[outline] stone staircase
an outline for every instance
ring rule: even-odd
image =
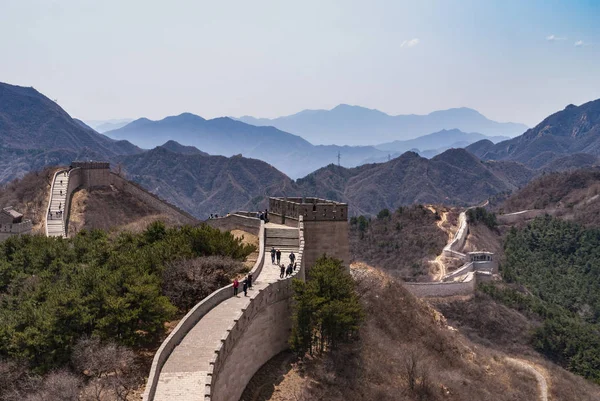
[[[298,249],[299,233],[297,228],[283,228],[280,225],[276,227],[268,223],[265,228],[266,232],[265,233],[266,240],[265,249],[268,253],[272,247],[282,250],[282,253],[285,250]]]
[[[61,171],[56,174],[51,189],[49,207],[46,216],[46,232],[47,236],[51,236],[66,237],[65,224],[64,224],[66,217],[65,204],[67,197],[67,191],[69,178],[67,171]],[[58,211],[63,211],[63,215],[59,217],[57,215]]]

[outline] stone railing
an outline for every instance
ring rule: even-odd
[[[161,370],[172,351],[201,318],[220,303],[234,296],[232,283],[213,292],[196,305],[186,314],[175,328],[163,342],[156,353],[154,357],[144,393],[143,400],[146,401],[153,400]],[[259,235],[259,253],[257,261],[251,271],[255,280],[259,277],[263,267],[264,257],[264,235],[265,233],[264,224],[260,224]]]
[[[472,262],[468,262],[453,272],[448,274],[443,277],[442,281],[448,281],[465,274],[473,271],[474,269],[474,263]]]
[[[244,215],[249,212],[237,212],[223,217],[220,217],[206,220],[205,223],[213,227],[221,230],[230,231],[234,229],[245,229],[249,231],[253,234],[257,232],[261,224],[261,220],[253,216]]]
[[[68,223],[70,215],[71,210],[70,205],[73,194],[82,184],[81,179],[81,168],[73,168],[68,173],[68,178],[69,178],[67,186],[63,217],[62,216],[65,236],[67,236],[69,232],[68,229]]]
[[[249,305],[244,309],[224,335],[212,361],[204,396],[204,401],[227,401],[239,399],[247,384],[259,368],[274,356],[288,348],[288,343],[291,327],[291,304],[293,293],[291,278],[305,279],[304,245],[304,227],[301,215],[298,223],[299,235],[299,249],[297,258],[300,262],[300,267],[288,278],[274,282],[251,296]],[[258,315],[276,315],[274,320],[261,319],[265,323],[269,323],[269,327],[262,327],[261,332],[247,334],[253,323],[260,322]],[[247,346],[255,352],[250,356],[244,355],[244,350]],[[279,314],[268,308],[276,308],[277,304],[283,312]],[[231,360],[232,357],[241,356],[238,360]],[[269,333],[267,337],[263,334],[265,330]]]
[[[444,297],[460,295],[470,295],[474,293],[476,285],[475,272],[469,272],[462,281],[441,282],[419,283],[403,283],[404,287],[408,289],[412,294],[418,297]]]

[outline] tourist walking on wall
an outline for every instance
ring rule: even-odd
[[[293,265],[294,264],[290,263],[287,268],[286,271],[286,272],[285,276],[287,277],[291,275],[293,271]]]
[[[243,288],[244,296],[247,296],[248,283],[248,279],[246,277],[243,282]]]
[[[275,264],[276,252],[275,248],[273,246],[270,252],[271,254],[272,264]]]
[[[276,254],[277,264],[280,264],[281,260],[281,250],[277,249]]]
[[[294,251],[292,251],[289,256],[289,258],[292,265],[295,261],[295,257],[296,258],[294,253],[292,252]]]
[[[264,214],[264,220],[266,224],[269,220],[268,219],[268,211],[269,210],[265,209]]]
[[[252,288],[252,282],[253,278],[252,273],[249,273],[247,277],[248,281],[248,288]]]
[[[235,296],[237,296],[238,292],[239,283],[237,279],[234,279],[233,283],[234,295]]]
[[[282,264],[280,266],[280,278],[284,278],[285,270],[285,266],[286,265]]]

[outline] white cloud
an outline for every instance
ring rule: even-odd
[[[553,42],[556,41],[561,41],[567,39],[564,37],[559,37],[553,34],[546,36],[546,40],[549,41]]]
[[[416,46],[420,42],[418,38],[414,38],[409,40],[405,40],[401,43],[401,47],[412,47]]]
[[[574,45],[576,47],[581,47],[585,45],[587,45],[581,40],[579,40],[575,42]]]

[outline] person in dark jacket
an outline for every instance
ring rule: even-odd
[[[293,271],[293,265],[294,264],[290,263],[287,268],[286,270],[286,274],[285,276],[287,277],[291,275]]]
[[[270,250],[271,254],[272,264],[275,264],[276,256],[276,251],[274,247],[272,247],[271,252]]]
[[[244,296],[247,296],[248,283],[248,279],[246,277],[243,282],[243,288]]]
[[[252,288],[252,283],[253,277],[252,273],[249,273],[247,277],[248,283],[248,288]]]
[[[280,266],[280,278],[284,278],[285,270],[285,266],[286,265],[282,264]]]
[[[293,252],[294,251],[292,251],[289,256],[290,262],[293,264],[295,261],[296,256],[295,255]]]
[[[264,221],[267,223],[269,221],[268,218],[268,211],[269,210],[265,209],[264,214]]]
[[[276,254],[277,264],[280,264],[281,260],[281,250],[277,249]]]

